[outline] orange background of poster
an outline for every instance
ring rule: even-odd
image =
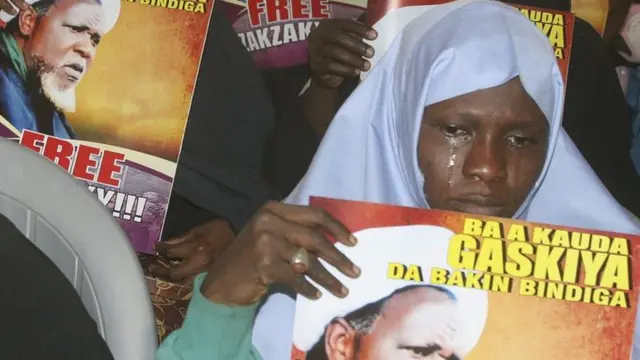
[[[589,22],[601,35],[604,29],[609,9],[609,0],[572,0],[571,2],[572,12],[578,17]]]
[[[571,57],[571,51],[573,42],[573,38],[575,22],[575,17],[572,13],[557,11],[550,11],[550,13],[557,14],[562,14],[564,19],[564,46],[563,50],[564,58],[557,58],[558,64],[560,70],[565,83],[568,81],[568,74]],[[527,6],[513,6],[519,9],[539,10],[541,9],[533,7]]]
[[[209,0],[205,14],[149,6],[138,3],[123,1],[120,16],[114,29],[104,36],[99,46],[95,60],[77,90],[77,111],[73,114],[66,114],[78,135],[79,139],[123,147],[162,157],[175,162],[177,158],[190,105],[192,92],[199,64],[211,7],[213,2]]]
[[[542,359],[619,360],[630,359],[630,352],[632,344],[632,330],[635,326],[638,286],[633,282],[634,288],[630,302],[634,308],[625,309],[510,294],[489,292],[489,307],[487,321],[480,340],[465,360],[538,360]],[[338,201],[321,198],[312,198],[311,206],[322,207],[342,222],[353,232],[368,228],[414,224],[427,224],[445,227],[457,233],[462,231],[464,215],[455,213],[404,208],[387,205],[376,205],[347,201]],[[634,246],[630,249],[632,261],[632,274],[637,276],[640,272],[640,262],[634,261],[640,253],[640,237],[622,236],[629,239]],[[304,360],[305,354],[294,348],[292,360]],[[517,222],[509,219],[497,219],[507,226]],[[472,216],[476,219],[490,219],[482,216]],[[611,235],[602,232],[598,234]]]

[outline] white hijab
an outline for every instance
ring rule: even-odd
[[[417,162],[417,150],[419,127],[425,106],[479,90],[499,86],[519,76],[525,89],[546,116],[550,129],[549,147],[544,168],[534,187],[515,217],[529,221],[634,234],[640,234],[640,225],[614,200],[589,166],[561,126],[564,94],[563,82],[553,51],[547,38],[527,19],[512,7],[497,2],[480,0],[451,3],[435,7],[409,23],[397,37],[367,77],[341,107],[328,130],[307,173],[285,202],[306,205],[310,195],[429,208],[423,193],[423,178]],[[295,302],[284,294],[275,294],[270,296],[258,315],[254,328],[253,341],[264,360],[290,360]]]

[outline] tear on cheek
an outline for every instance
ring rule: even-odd
[[[456,159],[455,149],[451,148],[449,156],[449,160],[447,166],[447,183],[450,188],[452,185],[453,170],[455,165]]]

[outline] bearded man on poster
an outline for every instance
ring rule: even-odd
[[[74,132],[67,122],[63,112],[74,112],[76,104],[76,88],[88,70],[95,57],[97,48],[103,35],[112,29],[118,19],[120,8],[120,0],[39,0],[30,5],[24,5],[17,15],[7,22],[5,28],[0,30],[0,115],[10,122],[18,131],[32,130],[62,138],[75,138]],[[5,18],[11,12],[2,12],[0,18]]]

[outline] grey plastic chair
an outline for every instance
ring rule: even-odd
[[[48,160],[32,151],[5,139],[0,139],[0,212],[6,216],[56,264],[78,291],[85,306],[93,318],[116,360],[152,360],[157,346],[155,323],[152,307],[141,267],[127,237],[108,211],[87,189],[85,185]]]

